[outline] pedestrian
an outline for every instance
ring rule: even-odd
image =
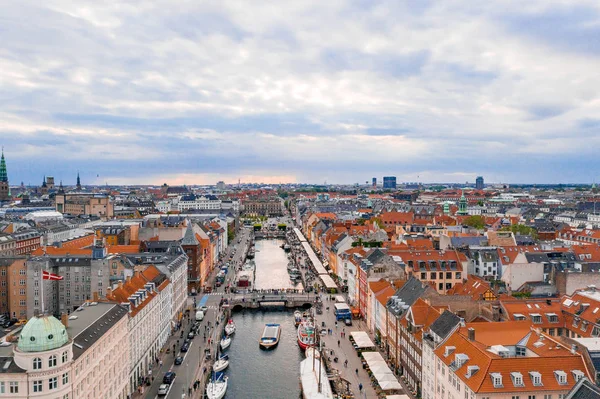
[[[359,391],[362,392],[363,387],[362,383],[359,383]]]
[[[344,367],[347,368],[348,362],[347,358],[344,363]]]
[[[358,377],[358,368],[356,368],[355,372]]]
[[[338,342],[338,347],[340,347],[340,341],[338,338],[337,344]]]

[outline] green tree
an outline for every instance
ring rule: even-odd
[[[485,226],[485,219],[483,216],[477,215],[474,215],[467,217],[463,223],[465,225],[478,229],[483,229]]]
[[[505,226],[500,229],[502,231],[510,231],[514,233],[516,236],[516,234],[523,235],[527,235],[531,236],[534,240],[538,238],[537,231],[533,228],[525,225],[519,224],[514,224],[516,225]]]

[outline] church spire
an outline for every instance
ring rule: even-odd
[[[0,182],[8,182],[8,177],[7,172],[5,159],[3,150],[3,146],[2,148],[2,152],[0,160]]]
[[[81,190],[81,185],[79,171],[77,174],[77,182],[76,184],[77,190]]]

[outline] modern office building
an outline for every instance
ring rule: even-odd
[[[476,179],[476,185],[475,185],[477,190],[482,190],[484,187],[484,178],[482,176],[478,176]]]
[[[384,176],[383,179],[383,188],[386,189],[396,189],[397,185],[396,184],[396,177],[394,176]]]
[[[374,177],[372,179],[372,187],[375,188],[377,187],[377,179],[378,178]]]

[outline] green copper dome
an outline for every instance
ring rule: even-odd
[[[69,338],[65,326],[56,318],[52,316],[41,316],[30,319],[22,329],[18,343],[18,349],[24,352],[41,352],[59,348],[68,342]]]

